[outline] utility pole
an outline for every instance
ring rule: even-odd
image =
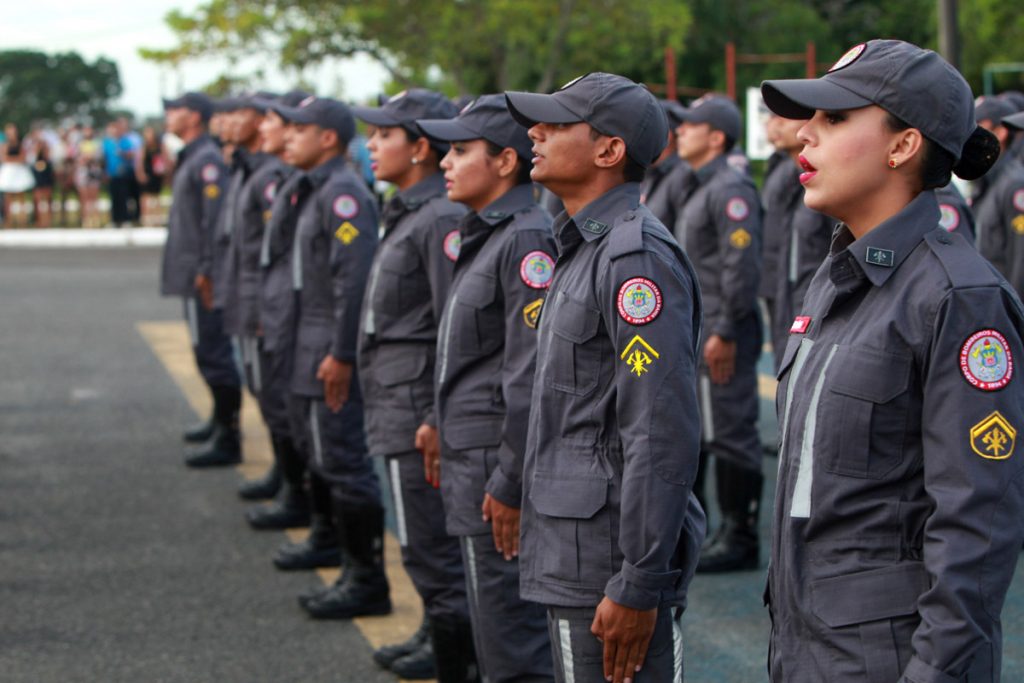
[[[960,43],[957,16],[958,0],[938,0],[938,42],[940,54],[953,66],[958,69],[960,68]]]

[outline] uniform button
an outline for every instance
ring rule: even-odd
[[[948,245],[952,244],[952,241],[948,234],[943,234],[938,236],[938,241],[943,244]]]

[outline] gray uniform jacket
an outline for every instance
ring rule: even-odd
[[[312,187],[305,172],[296,169],[284,180],[276,191],[271,205],[271,214],[264,231],[260,255],[261,278],[259,308],[259,327],[262,332],[264,350],[269,353],[281,353],[290,354],[294,343],[296,323],[296,298],[294,283],[292,252],[297,221],[301,202],[311,191]]]
[[[481,520],[480,510],[485,490],[505,505],[518,508],[521,504],[523,459],[535,365],[537,320],[553,273],[555,248],[550,214],[534,202],[531,184],[517,186],[478,213],[465,215],[459,227],[462,240],[450,294],[440,328],[436,365],[437,419],[443,445],[442,482],[448,532],[457,536],[487,533],[491,526]]]
[[[320,364],[328,354],[337,360],[355,364],[360,313],[369,272],[378,240],[378,219],[375,202],[359,175],[339,155],[306,173],[314,191],[300,205],[293,250],[293,286],[298,294],[298,313],[292,384],[292,392],[311,398],[323,398],[323,384],[316,376]]]
[[[648,169],[641,186],[641,200],[662,224],[670,227],[675,225],[681,204],[688,192],[689,184],[693,182],[693,172],[689,165],[676,155],[672,155],[659,164]]]
[[[975,224],[974,215],[967,201],[954,184],[950,183],[945,186],[935,190],[936,199],[939,203],[941,215],[940,226],[952,233],[960,234],[971,244],[975,244]]]
[[[736,326],[747,317],[757,315],[757,295],[759,283],[761,245],[761,205],[753,181],[729,165],[725,156],[721,156],[694,172],[695,188],[685,202],[675,228],[676,237],[695,266],[699,279],[704,308],[704,331],[707,336],[718,335],[728,340],[735,340]]]
[[[626,183],[611,190],[571,217],[563,212],[555,221],[559,255],[539,326],[537,356],[524,467],[520,565],[522,598],[545,604],[570,607],[595,607],[604,596],[633,609],[650,609],[666,603],[683,604],[705,532],[705,517],[691,490],[699,459],[699,414],[696,389],[698,340],[701,326],[700,294],[693,268],[666,228],[639,201],[639,184]]]
[[[168,234],[163,254],[161,273],[161,293],[166,296],[190,296],[194,294],[194,280],[198,274],[210,276],[212,272],[214,231],[228,177],[219,148],[209,135],[203,134],[185,146],[180,152],[172,184],[172,200],[168,221]]]
[[[213,283],[213,298],[214,308],[223,309],[228,296],[229,281],[234,279],[232,256],[232,235],[237,224],[237,210],[242,188],[250,172],[250,153],[243,148],[238,148],[233,152],[227,187],[215,225],[211,276]],[[226,316],[224,324],[225,331],[232,335],[234,326],[233,311]]]
[[[435,425],[433,383],[438,327],[447,299],[460,242],[458,222],[466,212],[465,208],[447,200],[442,173],[437,173],[398,193],[387,204],[382,215],[384,230],[372,267],[363,305],[358,352],[359,370],[364,393],[367,434],[371,454],[386,455],[414,451],[415,430],[423,423]]]
[[[990,171],[976,185],[972,205],[976,221],[978,250],[1003,274],[1020,296],[1024,289],[1024,165],[1009,155],[1003,154]]]
[[[774,301],[777,291],[779,264],[783,259],[782,254],[784,234],[789,230],[788,217],[794,202],[802,200],[802,189],[798,180],[799,170],[788,157],[775,153],[768,160],[770,167],[766,173],[761,194],[763,208],[762,263],[759,296],[769,301]]]
[[[223,291],[225,330],[231,334],[247,337],[256,336],[259,330],[259,303],[261,279],[260,257],[265,227],[269,220],[276,190],[288,172],[288,167],[275,156],[261,153],[249,154],[245,182],[241,189],[235,205],[233,228],[230,233],[229,257],[226,262]]]
[[[828,257],[815,277],[784,354],[777,400],[782,438],[767,596],[773,623],[770,651],[771,680],[777,683],[818,683],[999,681],[1001,645],[1000,613],[1024,537],[1024,460],[1014,441],[1024,422],[1024,386],[1011,357],[1024,351],[1022,305],[1007,283],[960,237],[939,228],[940,211],[933,192],[923,192],[900,213],[855,242],[846,227],[838,229]]]

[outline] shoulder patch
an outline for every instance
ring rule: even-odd
[[[745,199],[741,197],[734,197],[727,202],[725,211],[728,218],[734,221],[739,221],[743,220],[749,216],[749,207]]]
[[[1017,234],[1024,234],[1024,214],[1019,214],[1010,222],[1014,230]]]
[[[994,411],[971,428],[970,433],[971,446],[975,453],[985,459],[998,460],[1008,459],[1012,455],[1015,445],[1015,439],[1017,431],[998,411]]]
[[[359,214],[360,208],[358,201],[351,194],[341,194],[333,201],[332,208],[336,216],[346,220],[354,218]]]
[[[539,298],[523,307],[522,312],[524,323],[529,329],[536,329],[539,323],[541,312],[544,302],[544,298]]]
[[[1014,193],[1013,198],[1013,204],[1015,208],[1019,211],[1024,212],[1024,189],[1019,189]]]
[[[272,202],[276,193],[277,185],[276,181],[270,181],[264,188],[262,193],[264,198],[267,202]]]
[[[661,355],[639,335],[635,335],[620,355],[621,360],[625,361],[632,374],[639,378],[649,371],[649,368]]]
[[[359,236],[360,232],[350,221],[344,221],[335,232],[335,237],[345,245],[349,245]]]
[[[941,214],[940,218],[939,225],[948,232],[954,231],[960,225],[960,214],[956,207],[950,204],[939,204]]]
[[[200,174],[203,181],[207,183],[213,183],[217,181],[220,176],[220,171],[216,164],[208,163],[202,167]]]
[[[542,251],[536,250],[528,253],[522,260],[520,264],[520,277],[524,284],[534,289],[545,289],[549,287],[553,276],[555,263],[553,257]]]
[[[631,325],[640,326],[648,324],[659,316],[662,306],[662,296],[659,288],[652,280],[642,277],[634,277],[623,282],[619,289],[617,299],[617,306],[620,317]]]
[[[961,349],[959,363],[963,375],[970,385],[982,391],[994,391],[1004,388],[1013,378],[1013,359],[1008,342],[1001,333],[993,329],[985,329],[974,333],[965,341]]]
[[[453,262],[457,260],[458,258],[461,246],[461,236],[458,230],[456,228],[445,235],[443,242],[443,250],[446,256]]]
[[[208,199],[212,200],[217,199],[220,195],[220,189],[218,185],[210,183],[204,186],[204,194]]]
[[[741,227],[731,233],[729,239],[730,245],[738,249],[746,249],[752,242],[752,236],[745,228]]]

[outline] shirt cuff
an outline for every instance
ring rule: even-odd
[[[683,573],[679,570],[664,572],[650,572],[639,569],[624,560],[620,571],[606,584],[605,595],[616,603],[637,610],[648,610],[657,608],[662,601],[662,593],[672,590]]]
[[[521,481],[514,481],[505,474],[499,464],[494,470],[485,487],[485,491],[499,502],[506,506],[518,509],[522,506],[522,485]]]
[[[962,678],[950,676],[943,672],[933,667],[921,660],[915,655],[911,659],[899,680],[898,683],[958,683]]]

